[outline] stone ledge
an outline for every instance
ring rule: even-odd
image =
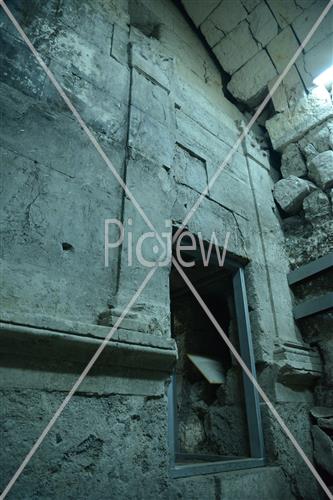
[[[319,353],[310,347],[288,342],[279,348],[275,350],[274,358],[279,368],[278,375],[278,381],[287,385],[308,386],[313,384],[315,380],[322,375],[322,365]]]
[[[13,319],[13,314],[9,312],[1,312],[0,319],[0,324],[24,327],[29,327],[59,333],[65,333],[98,339],[102,339],[106,337],[111,328],[119,318],[120,314],[114,313],[113,317],[108,317],[109,324],[95,324],[70,320],[62,318],[61,319],[46,315],[40,315],[20,313],[15,314],[15,319]],[[174,344],[173,339],[160,336],[150,331],[148,334],[147,322],[139,321],[136,317],[134,311],[129,311],[128,315],[122,320],[121,324],[113,336],[113,340],[133,344],[137,344],[166,349],[174,349]]]
[[[12,355],[24,357],[31,359],[56,360],[58,367],[60,363],[86,363],[101,344],[101,340],[91,335],[75,333],[70,333],[43,328],[0,322],[0,329],[1,335],[0,352],[3,360],[9,359]],[[170,373],[177,358],[177,353],[172,340],[164,342],[152,335],[149,343],[146,335],[136,332],[116,332],[117,337],[109,341],[98,363],[98,367],[107,370],[120,367],[142,369],[146,371],[151,370]],[[110,328],[100,327],[109,332]]]

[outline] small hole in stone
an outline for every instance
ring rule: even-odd
[[[62,249],[65,251],[73,251],[74,249],[74,247],[72,245],[67,242],[63,242],[62,245]]]

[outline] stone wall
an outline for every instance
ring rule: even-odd
[[[112,254],[108,268],[104,266],[104,220],[115,216],[125,222],[131,217],[134,242],[148,229],[54,89],[2,11],[0,19],[2,41],[0,94],[2,115],[1,125],[3,194],[1,198],[3,237],[1,252],[3,275],[1,324],[2,460],[1,484],[6,483],[98,345],[148,273],[140,263],[127,267],[127,246]],[[171,1],[52,0],[27,3],[7,0],[8,5],[131,190],[157,229],[165,231],[165,218],[179,225],[238,137],[243,115],[221,94],[221,72],[178,8]],[[167,444],[167,407],[166,388],[177,354],[170,330],[169,266],[158,270],[93,370],[12,491],[15,498],[177,498],[224,498],[255,498],[264,488],[272,499],[317,497],[317,485],[300,461],[293,462],[296,453],[263,408],[269,466],[261,469],[171,480]],[[245,265],[251,323],[259,381],[286,416],[313,405],[311,382],[320,375],[321,365],[317,352],[304,342],[294,324],[291,298],[286,276],[290,266],[283,248],[283,234],[272,194],[274,174],[260,138],[250,136],[225,169],[189,223],[190,230],[208,240],[214,230],[221,246],[230,230],[229,253]],[[304,410],[301,417],[304,426],[294,428],[298,440],[311,452],[308,412]],[[145,256],[155,261],[154,242],[145,249]]]
[[[296,269],[303,265],[321,258],[333,251],[333,217],[332,213],[333,159],[333,107],[330,94],[327,89],[318,87],[312,90],[307,97],[298,102],[288,114],[280,113],[266,123],[273,143],[281,152],[281,169],[282,179],[278,180],[274,187],[274,197],[280,208],[285,236],[285,245],[292,268]],[[332,334],[333,326],[332,308],[302,319],[298,322],[304,340],[318,350],[323,361],[324,372],[315,389],[315,402],[317,406],[310,410],[314,448],[314,458],[317,466],[328,485],[333,486],[333,446],[331,421],[333,412],[332,390],[333,350]],[[332,268],[323,272],[293,286],[294,301],[295,305],[307,300],[317,298],[332,291]]]
[[[273,85],[277,75],[281,73],[316,21],[328,2],[327,0],[213,0],[202,2],[195,0],[181,0],[187,12],[206,40],[226,73],[231,77],[227,87],[231,94],[238,100],[251,106],[259,104],[269,87]],[[274,109],[279,112],[288,109],[303,92],[311,88],[313,79],[332,64],[331,50],[333,33],[332,24],[333,14],[332,9],[323,21],[314,35],[304,49],[273,98]]]

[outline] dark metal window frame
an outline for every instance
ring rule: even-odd
[[[333,268],[333,252],[329,252],[328,254],[320,258],[310,262],[289,273],[288,276],[288,282],[291,287],[294,285],[311,278],[317,275]],[[303,301],[293,308],[294,318],[298,320],[333,308],[333,292],[327,292],[326,294]]]
[[[171,477],[176,478],[197,475],[217,473],[223,471],[244,469],[262,466],[266,464],[264,453],[264,443],[260,409],[260,402],[258,392],[244,372],[242,373],[250,449],[250,457],[235,459],[221,456],[221,460],[211,457],[213,461],[207,462],[182,464],[176,463],[180,458],[186,456],[190,459],[198,459],[199,456],[179,454],[178,445],[178,432],[175,381],[175,376],[173,376],[168,391],[168,437],[169,441]],[[229,270],[232,278],[237,327],[239,340],[240,355],[250,370],[253,376],[256,377],[255,361],[254,356],[246,290],[244,272],[244,266],[230,257],[226,257],[224,267]],[[200,262],[201,258],[197,251],[185,251],[193,259]],[[212,251],[211,262],[219,264]],[[184,246],[187,238],[183,237]]]

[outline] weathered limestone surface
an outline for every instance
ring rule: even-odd
[[[287,3],[285,2],[281,2],[278,0],[268,0],[268,3],[278,22],[281,28],[285,27],[287,25],[293,21],[298,15],[302,13],[302,11],[298,4],[295,0],[291,0]]]
[[[272,118],[267,125],[273,144],[282,152],[281,171],[284,177],[289,165],[285,162],[294,156],[302,161],[299,170],[305,178],[311,180],[314,190],[303,199],[302,207],[296,207],[295,215],[284,219],[283,224],[286,236],[286,248],[291,266],[296,268],[328,254],[333,251],[333,229],[332,200],[330,196],[333,171],[332,130],[331,116],[332,104],[324,96],[329,94],[323,89],[319,88],[306,99],[302,99],[294,105],[293,109],[284,112]],[[316,376],[315,369],[311,368],[315,383],[314,402],[319,406],[309,409],[311,416],[310,424],[314,451],[314,461],[327,477],[328,484],[332,483],[332,454],[333,444],[331,436],[332,390],[333,356],[332,331],[333,321],[332,312],[330,310],[299,320],[298,325],[303,339],[313,345],[323,362],[321,375],[320,363]],[[292,286],[294,297],[296,304],[323,296],[332,290],[332,270],[325,271]],[[288,193],[294,188],[292,178],[286,177],[275,184],[274,192],[279,192],[279,186],[289,180],[289,185],[285,185],[281,195]],[[292,144],[288,140],[286,129],[282,132],[283,116],[286,120],[287,126],[293,125],[294,131],[290,130]],[[281,377],[296,377],[295,369],[288,373],[286,365],[280,372]],[[303,491],[302,496],[311,498],[310,492]],[[317,112],[312,105],[317,99],[318,105]],[[306,115],[311,117],[307,124],[303,119]],[[328,113],[328,119],[323,121],[321,117]],[[295,160],[294,164],[297,168],[300,164]],[[299,112],[303,107],[305,115]],[[306,377],[310,381],[308,373]]]
[[[186,498],[196,500],[200,500],[203,498],[214,498],[214,496],[219,495],[226,500],[233,500],[238,497],[247,500],[255,500],[261,496],[264,490],[271,500],[275,500],[294,499],[287,485],[282,471],[276,467],[264,467],[266,468],[251,469],[243,471],[236,471],[218,474],[212,476],[196,476],[191,479],[185,478],[177,479],[172,486],[171,496],[171,500],[175,500],[179,498]]]
[[[214,51],[221,65],[231,77],[242,65],[246,65],[249,88],[247,94],[244,93],[242,80],[237,78],[229,89],[235,98],[250,105],[257,105],[262,96],[258,96],[257,72],[261,74],[261,83],[262,93],[273,80],[271,62],[279,74],[285,69],[291,57],[299,47],[327,4],[327,0],[244,0],[238,1],[220,0],[212,10],[213,0],[201,7],[198,0],[184,0],[185,9],[196,25],[200,24],[201,32],[210,46]],[[332,64],[332,25],[333,13],[331,9],[322,21],[314,34],[308,42],[285,78],[283,84],[283,92],[286,96],[287,104],[282,107],[280,99],[273,98],[274,111],[281,112],[289,107],[288,101],[295,102],[295,98],[301,96],[305,89],[310,91],[313,85],[313,79]],[[257,59],[252,58],[261,48],[269,53],[269,58],[261,57]],[[255,66],[255,70],[250,68],[251,64]]]
[[[108,396],[75,396],[59,421],[55,430],[44,443],[29,468],[29,473],[24,475],[16,485],[14,489],[16,498],[36,497],[43,498],[71,498],[73,494],[77,498],[110,498],[110,492],[105,486],[107,482],[117,498],[167,498],[167,432],[166,411],[166,401],[164,397],[147,399],[143,396],[123,396],[115,394]],[[2,441],[4,445],[1,449],[2,481],[12,476],[19,464],[51,417],[63,398],[63,393],[22,390],[1,390],[2,408]],[[17,435],[21,436],[20,445],[15,454],[11,453],[9,445],[17,440]],[[151,463],[151,456],[155,457],[154,464]],[[148,432],[153,426],[154,433]],[[126,468],[131,463],[130,470]]]
[[[290,176],[277,182],[274,187],[274,197],[280,206],[286,213],[290,214],[294,214],[298,212],[302,205],[304,199],[311,191],[315,189],[315,186],[313,186],[307,181],[299,178],[295,176],[290,175]]]
[[[212,11],[208,18],[209,19],[213,20],[214,24],[225,33],[231,32],[242,20],[246,18],[247,13],[242,4],[240,0],[236,0],[230,3],[228,0],[223,0],[218,3],[217,8]],[[190,17],[192,14],[192,5],[188,10]]]
[[[333,186],[333,151],[326,151],[312,158],[308,165],[309,177],[320,187],[325,190]]]
[[[326,0],[311,1],[312,5],[308,9],[295,19],[292,25],[295,32],[301,43],[304,40],[313,25],[327,5]],[[311,38],[304,48],[305,52],[309,52],[313,47],[317,45],[332,34],[332,30],[333,14],[331,9],[324,18]]]
[[[223,38],[214,48],[214,52],[215,54],[221,62],[222,66],[227,72],[232,74],[237,70],[253,56],[257,53],[259,49],[257,44],[251,34],[249,26],[247,22],[243,21],[230,33]]]
[[[278,424],[267,409],[263,409],[264,425],[267,430],[267,435],[269,453],[278,457],[291,472],[292,491],[296,497],[300,497],[309,500],[316,498],[320,495],[319,491],[310,479],[307,467],[299,455],[295,455],[293,446],[288,439],[279,437],[266,427],[271,423],[271,429],[277,429]],[[309,440],[311,429],[311,424],[309,416],[309,411],[312,405],[311,402],[295,402],[295,395],[291,395],[291,401],[283,403],[275,403],[275,407],[283,419],[287,424],[290,431],[298,434],[298,441],[306,455],[313,461],[313,455],[311,437]],[[297,483],[293,481],[297,474],[302,474],[302,481]]]
[[[301,99],[297,102],[292,110],[277,114],[266,122],[266,126],[270,136],[274,149],[281,151],[291,142],[294,142],[300,139],[312,128],[318,125],[325,120],[333,116],[333,107],[331,98],[329,92],[321,88],[315,88],[308,96]]]
[[[333,150],[333,120],[327,120],[327,121],[311,130],[299,141],[299,145],[300,149],[305,156],[308,161],[318,154],[329,150]]]
[[[284,70],[288,63],[290,59],[291,54],[295,53],[298,47],[298,42],[291,28],[288,26],[275,37],[268,45],[267,49],[269,54],[272,59],[277,70],[279,74]]]
[[[4,181],[2,199],[5,231],[1,254],[6,285],[2,293],[2,325],[7,325],[6,345],[2,344],[1,388],[3,399],[2,485],[8,480],[60,402],[91,351],[84,348],[104,338],[148,273],[147,268],[137,262],[128,267],[129,240],[111,252],[108,267],[104,266],[104,219],[117,218],[126,222],[125,237],[132,236],[134,244],[148,228],[41,71],[1,10],[2,43],[0,99],[4,126],[1,132]],[[220,70],[173,1],[74,0],[35,2],[12,2],[13,11],[112,162],[159,232],[171,233],[171,227],[165,227],[165,218],[180,224],[240,134],[234,120],[244,119],[240,111],[222,95]],[[155,274],[115,336],[116,345],[108,346],[104,359],[81,388],[68,411],[17,484],[14,498],[102,498],[137,499],[201,498],[256,499],[265,491],[274,500],[294,498],[288,485],[291,479],[295,493],[317,496],[314,483],[299,466],[272,420],[265,427],[265,433],[274,444],[269,459],[279,466],[174,480],[170,478],[167,439],[167,402],[165,394],[177,352],[170,336],[170,262]],[[251,137],[229,163],[187,226],[208,241],[214,229],[221,247],[230,231],[229,252],[246,264],[245,273],[257,364],[277,368],[274,349],[286,340],[299,342],[292,314],[291,298],[287,281],[288,264],[283,249],[283,240],[272,191],[276,174],[271,169],[268,155]],[[258,0],[196,2],[186,0],[182,3],[203,33],[209,33],[213,44],[245,36],[244,50],[227,63],[234,72],[229,87],[241,101],[256,104],[277,71],[263,46],[274,39],[278,22]],[[244,417],[228,406],[230,395],[221,394],[218,402],[206,427],[222,450],[226,439],[238,450],[248,444],[245,434],[239,442],[222,434],[231,422],[235,434]],[[298,416],[293,431],[308,444],[310,433],[304,411],[299,415],[294,400],[289,414]],[[163,252],[154,238],[143,245],[143,255],[155,266]],[[306,349],[299,349],[295,370],[309,362]],[[192,421],[192,439],[199,440],[203,429]],[[22,450],[13,455],[18,434],[22,436]],[[258,20],[267,14],[268,23],[260,26]],[[307,391],[297,390],[298,397],[307,397]],[[110,239],[115,240],[119,233],[113,228]],[[55,349],[60,336],[63,348]],[[295,391],[287,385],[288,395]]]
[[[313,80],[330,66],[332,61],[331,50],[333,42],[333,34],[323,40],[313,47],[312,47],[310,51],[306,52],[302,58],[297,62],[297,66],[298,70],[303,82],[307,89],[311,89],[313,85]]]
[[[291,175],[298,177],[305,177],[307,173],[307,168],[305,162],[297,144],[293,143],[287,146],[283,152],[281,160],[281,175],[285,178]]]
[[[248,17],[249,25],[252,34],[254,38],[261,46],[265,46],[277,35],[278,31],[278,26],[276,21],[274,17],[265,2],[260,2],[255,8]]]
[[[317,221],[321,223],[326,219],[330,218],[331,214],[330,202],[327,196],[321,190],[316,190],[304,199],[303,204],[304,215],[306,220],[311,223],[315,223]]]
[[[262,50],[258,53],[233,75],[228,85],[229,91],[238,99],[250,105],[253,105],[258,103],[262,97],[269,81],[273,79],[276,76],[277,72],[265,50]],[[260,73],[258,70],[259,66],[261,69]]]

